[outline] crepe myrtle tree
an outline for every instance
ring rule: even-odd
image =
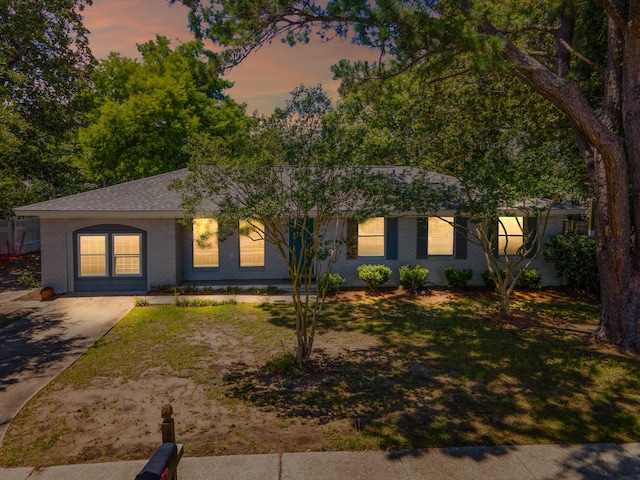
[[[189,16],[193,32],[228,48],[226,55],[230,66],[241,62],[250,52],[278,38],[292,45],[307,42],[314,31],[325,39],[351,36],[354,42],[378,49],[383,55],[381,65],[355,64],[346,77],[354,81],[410,69],[421,72],[426,79],[437,76],[443,65],[475,70],[490,75],[493,69],[508,71],[555,105],[569,119],[578,149],[588,172],[595,199],[596,248],[602,291],[598,338],[630,351],[640,352],[640,251],[635,241],[640,224],[640,3],[629,0],[570,1],[564,0],[490,2],[475,0],[418,0],[405,2],[381,0],[282,1],[270,0],[223,0],[213,1],[181,0],[192,9]],[[470,54],[470,61],[463,61]]]
[[[555,156],[550,154],[544,155],[542,150],[535,150],[536,158],[530,158],[530,152],[522,146],[524,141],[513,134],[509,148],[494,148],[477,152],[477,155],[467,160],[458,177],[439,176],[436,182],[430,173],[415,174],[403,193],[406,200],[405,210],[412,209],[425,215],[438,216],[438,211],[433,209],[434,204],[444,205],[446,210],[456,210],[456,221],[452,222],[446,217],[439,217],[454,227],[457,235],[463,236],[469,243],[479,246],[483,251],[489,275],[494,282],[500,297],[501,309],[505,315],[511,315],[511,299],[513,291],[523,271],[528,269],[541,252],[551,210],[557,201],[574,197],[580,190],[580,182],[575,180],[573,165],[557,162]],[[510,142],[499,142],[504,145]]]
[[[507,316],[511,316],[511,300],[513,291],[522,273],[528,269],[541,251],[541,241],[545,236],[547,224],[553,201],[546,204],[542,203],[530,206],[522,205],[509,208],[488,214],[472,214],[468,219],[473,227],[466,230],[466,238],[481,247],[484,254],[489,274],[496,286],[500,298],[501,310]]]
[[[192,138],[190,172],[186,178],[174,186],[181,192],[186,211],[185,221],[201,216],[215,218],[218,223],[218,234],[220,241],[234,233],[265,241],[274,246],[287,266],[292,286],[297,343],[296,360],[300,365],[307,365],[312,352],[316,330],[324,302],[325,289],[317,288],[322,277],[330,272],[347,238],[347,219],[363,220],[369,217],[386,215],[393,208],[402,182],[387,170],[358,165],[356,158],[358,141],[340,121],[321,87],[300,87],[294,90],[284,109],[278,109],[269,117],[254,117],[254,126],[249,132],[241,132],[225,138],[200,135]]]

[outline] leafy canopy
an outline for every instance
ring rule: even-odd
[[[11,207],[76,192],[81,186],[82,181],[78,171],[63,160],[65,153],[61,146],[72,129],[81,124],[84,112],[90,107],[90,100],[82,93],[89,82],[94,60],[88,45],[87,32],[82,23],[82,9],[91,4],[91,0],[60,0],[55,2],[42,0],[0,1],[0,216],[12,217]]]
[[[192,138],[190,173],[186,180],[175,185],[181,192],[188,222],[196,217],[213,217],[217,219],[220,240],[234,234],[249,235],[249,231],[239,231],[239,224],[246,222],[269,244],[273,246],[287,266],[293,290],[293,299],[296,315],[297,363],[307,364],[312,351],[315,332],[327,289],[318,287],[317,282],[331,274],[331,269],[346,241],[347,219],[362,220],[371,216],[381,216],[396,208],[400,184],[395,177],[377,169],[358,164],[357,136],[351,135],[321,87],[301,87],[294,89],[286,106],[267,117],[253,116],[253,129],[224,137],[202,134]],[[319,294],[312,297],[312,290]]]
[[[190,157],[184,149],[190,135],[207,131],[212,135],[227,135],[245,127],[246,121],[243,107],[226,96],[223,91],[232,85],[228,82],[220,79],[217,57],[194,40],[171,49],[169,40],[157,35],[155,42],[151,41],[138,46],[143,63],[113,53],[99,65],[95,75],[94,93],[97,108],[91,115],[90,124],[79,131],[79,142],[82,148],[81,162],[86,168],[91,179],[99,183],[118,183],[185,167]]]

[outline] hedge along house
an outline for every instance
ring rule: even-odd
[[[215,219],[195,219],[192,225],[184,226],[180,221],[183,216],[180,194],[168,187],[173,180],[185,177],[188,171],[184,169],[13,209],[18,216],[35,216],[40,217],[42,285],[53,288],[57,293],[114,291],[145,292],[156,286],[189,283],[204,285],[280,285],[288,280],[288,270],[276,248],[256,235],[233,235],[220,242],[213,236],[206,245],[197,240],[204,231],[216,233]],[[385,264],[394,271],[390,284],[399,284],[398,269],[404,264],[419,264],[429,269],[429,280],[437,284],[445,284],[443,270],[447,267],[474,269],[472,284],[482,284],[481,273],[487,270],[484,254],[480,247],[468,241],[459,227],[466,226],[466,218],[456,218],[454,209],[442,209],[437,216],[425,217],[407,214],[383,218],[372,218],[360,223],[348,221],[349,248],[343,248],[333,270],[346,278],[345,286],[365,286],[358,278],[357,267],[363,264]],[[566,205],[556,205],[550,213],[545,239],[563,232],[563,220],[569,215],[585,214],[584,209]],[[499,244],[509,243],[511,249],[523,243],[522,218],[504,217]],[[539,270],[545,284],[551,285],[560,283],[552,266],[539,256],[533,266]]]

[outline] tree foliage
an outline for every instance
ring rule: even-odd
[[[234,234],[249,234],[238,229],[241,222],[248,222],[264,241],[274,246],[287,266],[293,290],[297,340],[296,361],[301,364],[307,364],[312,351],[316,329],[327,289],[317,285],[329,274],[347,237],[346,227],[347,219],[361,220],[390,213],[397,199],[398,184],[394,176],[370,167],[360,166],[354,160],[357,150],[349,139],[327,96],[320,87],[299,87],[293,91],[285,109],[278,109],[268,117],[254,117],[253,129],[225,137],[214,137],[206,133],[193,138],[191,171],[186,180],[175,186],[181,191],[188,221],[197,217],[217,218],[220,240]]]
[[[497,1],[456,0],[400,2],[381,0],[286,1],[261,0],[254,2],[227,0],[204,2],[183,0],[193,9],[190,18],[194,31],[228,47],[227,57],[232,65],[238,63],[251,51],[279,36],[291,44],[308,41],[313,29],[326,38],[351,35],[355,42],[380,49],[388,57],[384,65],[355,64],[352,81],[412,69],[426,78],[439,75],[445,67],[489,73],[496,70],[510,72],[557,107],[568,118],[595,196],[597,258],[601,276],[602,306],[598,338],[617,344],[628,350],[640,351],[640,249],[635,247],[634,232],[640,231],[640,98],[640,14],[638,2],[626,0],[604,0],[596,2],[577,0],[526,2],[521,0]]]
[[[545,259],[553,264],[558,276],[565,276],[569,285],[579,290],[594,294],[598,294],[600,290],[600,282],[596,260],[596,244],[594,238],[572,233],[555,236],[548,241],[543,252]]]
[[[87,31],[83,26],[81,13],[85,6],[91,5],[91,0],[62,0],[54,2],[42,0],[0,1],[0,215],[13,216],[10,207],[75,192],[81,180],[78,170],[66,163],[61,145],[70,130],[79,125],[90,104],[83,92],[89,81],[94,60],[88,47]]]
[[[82,148],[81,161],[93,181],[100,183],[119,183],[185,167],[189,157],[184,148],[190,135],[205,131],[213,135],[227,135],[241,128],[246,122],[244,107],[222,94],[231,84],[218,78],[219,66],[215,54],[204,49],[201,43],[192,41],[172,49],[166,37],[158,36],[155,40],[137,46],[143,58],[141,63],[112,52],[108,58],[100,63],[95,75],[94,94],[97,106],[91,117],[90,124],[79,132],[79,142]]]
[[[570,127],[556,108],[514,80],[497,74],[487,79],[470,72],[431,83],[423,81],[413,72],[405,72],[382,82],[371,82],[342,89],[347,94],[340,108],[352,122],[367,125],[365,149],[374,155],[379,152],[399,162],[404,160],[428,170],[452,175],[459,181],[435,186],[430,177],[415,179],[407,207],[429,215],[439,214],[421,206],[423,200],[430,206],[434,202],[424,193],[436,187],[443,193],[443,201],[469,221],[468,226],[456,225],[457,230],[464,233],[469,241],[481,247],[484,253],[488,270],[498,288],[504,313],[510,313],[510,298],[521,274],[537,257],[550,210],[557,201],[579,199],[586,194],[586,172],[570,139]],[[504,229],[500,219],[506,216],[519,217],[525,241],[521,248],[508,254],[497,250],[498,237]]]

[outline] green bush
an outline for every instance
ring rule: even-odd
[[[40,287],[40,282],[36,275],[32,272],[25,272],[18,279],[19,283],[28,289],[34,289]]]
[[[414,292],[424,285],[428,276],[429,270],[416,264],[417,265],[404,265],[399,268],[400,284],[409,292]]]
[[[473,277],[473,269],[464,269],[458,270],[453,267],[448,267],[443,270],[447,283],[450,288],[459,289],[464,288]]]
[[[516,284],[516,289],[521,290],[540,290],[543,286],[540,273],[535,269],[523,270]],[[496,285],[489,272],[490,271],[485,271],[481,276],[486,287],[490,289],[495,289]],[[502,269],[500,273],[503,279],[506,275],[506,269]]]
[[[544,258],[552,264],[559,276],[565,276],[568,285],[584,292],[599,294],[600,290],[600,279],[596,261],[596,247],[594,238],[571,233],[566,235],[556,235],[547,242],[543,254]]]
[[[334,295],[340,290],[342,284],[346,279],[339,274],[335,273],[327,273],[319,279],[318,284],[319,294],[324,297]]]
[[[389,267],[382,265],[372,265],[366,264],[358,267],[357,270],[360,279],[366,283],[371,291],[375,292],[390,278],[392,271]]]
[[[517,282],[516,287],[521,290],[539,290],[543,287],[540,273],[535,269],[526,269],[528,270],[523,270],[519,277]]]
[[[277,375],[288,375],[298,377],[303,376],[305,372],[304,367],[298,364],[295,357],[292,353],[284,353],[273,356],[265,365],[266,370]]]
[[[489,270],[485,271],[481,274],[481,277],[486,288],[492,290],[496,288],[496,286],[495,282],[491,276]]]

